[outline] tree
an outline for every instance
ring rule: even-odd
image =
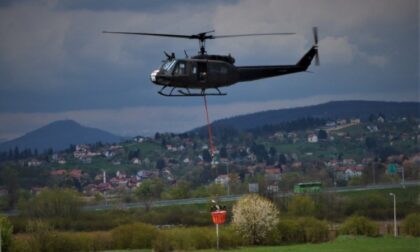
[[[38,195],[24,205],[22,211],[28,215],[34,217],[41,218],[50,217],[54,217],[73,218],[78,217],[81,209],[82,203],[80,198],[77,192],[71,189],[45,189]]]
[[[1,181],[1,182],[6,188],[8,192],[7,197],[7,203],[9,208],[13,208],[17,202],[19,197],[18,192],[19,187],[18,178],[18,172],[14,169],[10,167],[7,167],[2,170],[0,175]]]
[[[227,158],[228,157],[227,150],[225,146],[223,146],[220,150],[220,157],[223,158]]]
[[[375,236],[379,233],[378,232],[379,228],[377,224],[369,219],[363,216],[353,216],[351,217],[350,217],[341,225],[339,230],[340,234],[356,235]]]
[[[366,145],[369,150],[371,150],[375,149],[377,145],[377,141],[375,137],[367,137],[365,141]]]
[[[153,200],[158,199],[163,190],[163,184],[160,180],[156,179],[151,180],[151,179],[142,182],[140,186],[135,190],[135,194],[138,199],[143,201],[145,206],[147,212],[149,210]]]
[[[267,199],[258,195],[253,194],[251,195],[247,195],[239,199],[239,201],[233,206],[233,218],[232,225],[244,238],[249,240],[250,244],[254,245],[259,244],[263,244],[266,240],[270,231],[275,228],[279,220],[278,218],[279,212],[275,205]]]
[[[1,242],[1,246],[0,250],[5,252],[9,251],[12,240],[13,227],[10,221],[5,217],[1,217],[0,215],[0,228],[1,238],[0,236]]]
[[[281,153],[280,153],[278,157],[278,161],[279,165],[282,165],[287,164],[287,158],[285,154]]]
[[[53,251],[53,245],[54,231],[53,227],[47,222],[39,219],[37,220],[30,220],[27,225],[26,227],[26,231],[29,235],[30,239],[29,238],[28,242],[33,251]]]
[[[224,186],[220,184],[218,184],[212,183],[214,184],[210,184],[207,188],[208,195],[212,196],[210,197],[215,197],[219,196],[226,195],[226,190]]]
[[[288,212],[293,215],[298,216],[308,216],[313,214],[315,210],[315,204],[313,200],[308,196],[304,195],[297,195],[293,196],[291,201],[288,206]]]
[[[318,133],[318,139],[321,140],[327,140],[328,136],[328,133],[324,130],[319,130]]]
[[[165,168],[166,164],[165,160],[161,158],[156,162],[156,170],[157,168],[160,172]]]
[[[270,157],[275,157],[277,152],[276,148],[272,147],[270,147],[269,152]]]
[[[212,162],[212,158],[210,153],[208,149],[204,149],[202,152],[202,156],[203,160],[204,161],[209,163]]]
[[[182,199],[189,198],[190,196],[190,192],[191,186],[189,182],[183,181],[179,181],[176,185],[172,187],[168,190],[163,193],[162,194],[162,198],[167,199]]]

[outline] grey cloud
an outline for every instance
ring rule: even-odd
[[[183,49],[193,48],[189,54],[196,53],[198,43],[191,41],[101,34],[102,30],[169,32],[186,34],[215,29],[217,34],[257,32],[292,31],[298,35],[287,37],[231,39],[209,41],[207,45],[209,53],[231,53],[237,60],[237,65],[272,64],[290,64],[296,62],[312,44],[311,26],[319,25],[321,66],[317,68],[311,67],[315,74],[305,73],[235,85],[226,89],[230,96],[212,99],[212,104],[219,106],[229,103],[261,102],[268,100],[299,100],[314,96],[328,95],[334,97],[363,95],[367,98],[374,97],[380,92],[385,97],[417,99],[419,78],[418,47],[418,1],[411,0],[397,1],[390,0],[346,1],[315,0],[311,1],[296,0],[280,1],[269,0],[255,1],[184,1],[111,1],[48,0],[44,1],[6,1],[0,8],[0,112],[48,113],[57,114],[73,111],[92,111],[145,107],[151,110],[157,106],[188,108],[201,106],[202,99],[169,99],[156,95],[157,87],[150,83],[147,75],[160,64],[163,50],[172,51],[183,56]],[[143,126],[153,131],[153,125],[159,127],[165,119],[155,117],[149,120],[152,124]],[[182,128],[183,121],[178,119],[180,115],[174,112],[177,116],[170,118]]]

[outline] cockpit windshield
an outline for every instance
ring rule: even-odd
[[[166,62],[161,66],[161,70],[163,70],[167,72],[169,72],[173,67],[176,61],[177,60],[170,60]]]

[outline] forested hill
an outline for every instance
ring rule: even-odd
[[[370,115],[381,115],[387,118],[401,117],[404,116],[409,117],[411,116],[420,117],[420,102],[393,102],[371,101],[334,101],[317,105],[294,108],[286,109],[272,110],[242,115],[215,121],[212,125],[215,130],[223,128],[232,128],[240,130],[245,130],[257,128],[266,125],[275,125],[307,117],[318,118],[329,120],[344,118],[359,118],[363,120],[368,119]],[[200,131],[205,127],[200,127],[192,131]]]
[[[109,143],[120,142],[123,138],[105,131],[93,128],[85,127],[74,121],[70,120],[64,120],[62,121],[56,121],[38,129],[28,133],[21,137],[0,144],[0,150],[5,151],[18,147],[20,149],[18,150],[29,149],[41,151],[51,148],[55,151],[63,150],[67,148],[72,144],[90,144],[98,142]]]

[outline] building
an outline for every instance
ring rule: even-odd
[[[318,142],[318,138],[316,134],[312,133],[308,135],[307,141],[310,143],[316,143]]]
[[[217,184],[221,184],[222,185],[227,186],[230,180],[229,176],[226,174],[221,174],[223,175],[219,175],[215,180],[216,185]]]
[[[279,168],[266,168],[265,171],[265,179],[268,181],[280,181],[281,179],[281,169]]]

